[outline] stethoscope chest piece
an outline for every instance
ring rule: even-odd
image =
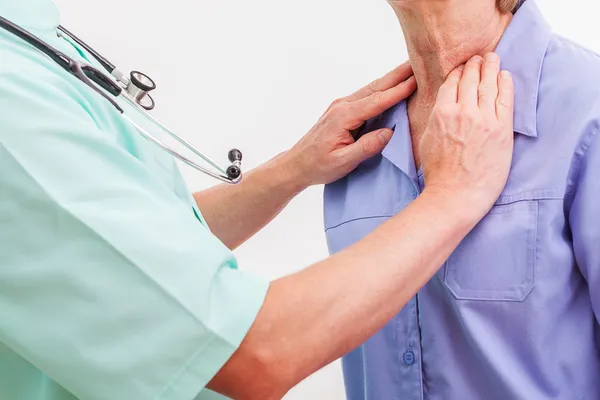
[[[149,93],[157,88],[154,81],[147,75],[138,71],[131,71],[129,80],[120,79],[123,84],[124,84],[126,93],[142,108],[149,111],[155,108],[155,102]]]

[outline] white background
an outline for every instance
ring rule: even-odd
[[[406,51],[395,15],[385,0],[197,0],[193,1],[105,0],[101,1],[55,0],[61,12],[63,24],[124,70],[139,69],[151,75],[158,83],[156,116],[219,161],[225,163],[227,151],[234,146],[244,151],[245,168],[254,167],[294,144],[314,123],[332,100],[347,94],[384,73],[406,59]],[[322,220],[321,188],[313,188],[300,195],[277,220],[237,252],[242,268],[273,278],[293,272],[327,256]],[[596,0],[537,0],[540,6],[557,32],[595,50],[600,50],[600,32]],[[289,394],[286,400],[344,400],[340,366],[336,363],[308,379]],[[191,189],[199,190],[213,183],[185,167],[183,171]]]

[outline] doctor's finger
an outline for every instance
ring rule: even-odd
[[[354,143],[338,150],[336,155],[338,160],[341,160],[342,164],[354,168],[362,162],[382,152],[382,151],[389,142],[393,134],[393,130],[385,128],[368,133],[364,135]]]
[[[344,99],[344,100],[352,102],[366,97],[376,92],[387,90],[394,87],[410,78],[413,74],[412,68],[409,62],[407,61],[382,77],[372,82]]]
[[[350,112],[348,114],[349,120],[344,122],[350,124],[343,128],[353,129],[364,122],[379,115],[388,109],[410,96],[416,90],[416,78],[413,76],[407,80],[387,90],[376,92],[366,97],[348,104]]]
[[[500,71],[500,59],[495,53],[488,53],[485,57],[482,69],[481,80],[479,87],[479,98],[478,102],[480,108],[494,113],[496,100],[498,96],[498,75]]]
[[[503,127],[510,127],[512,132],[514,113],[514,83],[511,74],[507,71],[503,71],[497,76],[499,92],[496,102],[496,111],[497,117]]]
[[[457,102],[458,92],[458,88],[461,77],[464,69],[464,65],[461,65],[451,72],[446,79],[446,80],[439,89],[437,97],[436,104],[451,103],[453,104]]]
[[[477,107],[478,103],[478,88],[480,83],[481,67],[483,60],[481,56],[475,56],[466,63],[461,80],[459,84],[458,93],[458,99],[459,103],[469,106],[473,106]]]

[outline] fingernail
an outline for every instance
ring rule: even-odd
[[[502,70],[500,74],[501,78],[506,79],[510,79],[512,76],[510,72],[506,70]]]
[[[483,59],[482,58],[481,56],[477,55],[473,57],[472,57],[470,61],[475,63],[477,64],[481,64]]]
[[[392,130],[388,129],[384,129],[380,131],[379,130],[378,137],[379,139],[382,144],[385,145],[389,142],[392,136],[393,132]]]
[[[499,60],[499,56],[497,54],[493,53],[489,53],[485,56],[485,60],[489,62],[496,62]]]
[[[457,69],[462,72],[463,71],[465,67],[463,63],[462,65],[458,66],[458,67]]]

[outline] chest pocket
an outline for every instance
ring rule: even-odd
[[[462,242],[446,262],[444,270],[444,283],[456,298],[460,300],[505,301],[519,302],[525,300],[535,286],[536,249],[538,225],[539,200],[529,199],[514,201],[510,198],[500,200],[490,212]],[[522,199],[531,196],[518,196]]]

